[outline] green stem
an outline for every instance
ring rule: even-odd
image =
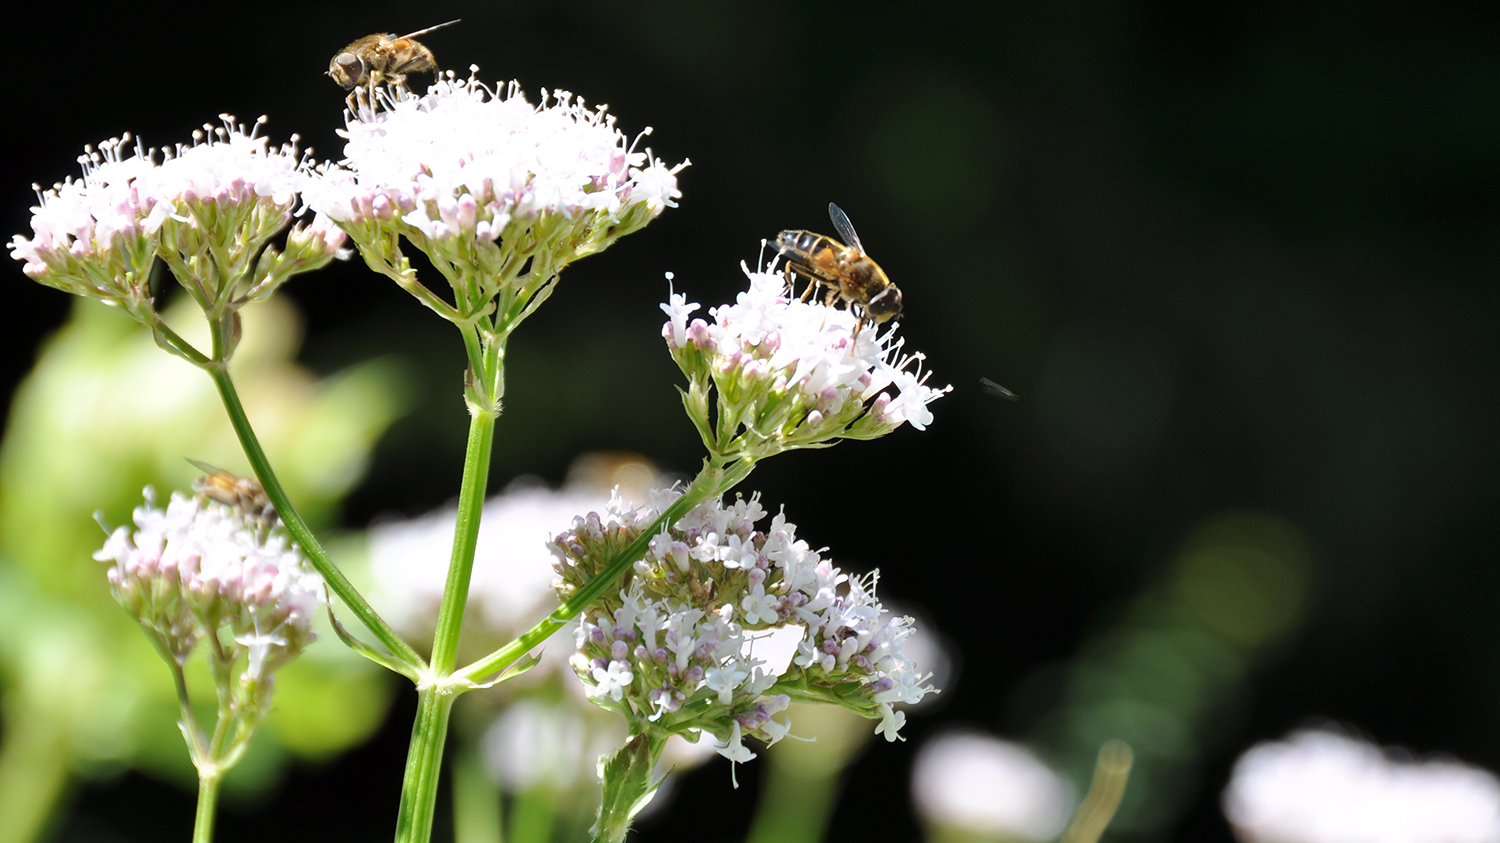
[[[332,591],[387,649],[398,660],[419,670],[425,669],[425,661],[378,614],[332,561],[293,505],[276,476],[252,428],[225,363],[221,362],[205,368],[217,386],[224,406],[249,462],[286,528]]]
[[[839,769],[822,769],[813,764],[807,769],[775,760],[779,757],[773,752],[752,825],[746,839],[748,843],[817,843],[823,839],[833,810],[836,806]]]
[[[495,423],[494,413],[475,410],[472,415],[461,486],[457,519],[448,574],[438,618],[431,659],[432,671],[438,676],[447,676],[455,666],[487,483]]]
[[[681,496],[675,501],[633,541],[617,555],[601,573],[530,630],[497,651],[455,672],[454,677],[476,682],[509,666],[542,643],[585,609],[602,593],[616,583],[626,570],[644,555],[652,538],[701,502],[724,493],[748,476],[754,465],[751,460],[740,460],[727,468],[712,464],[706,465]]]
[[[217,772],[207,775],[200,772],[198,799],[194,822],[193,843],[211,843],[213,834],[217,799],[221,774]]]
[[[431,665],[419,687],[419,707],[409,750],[399,809],[396,839],[400,843],[426,843],[431,836],[437,789],[450,712],[456,695],[466,689],[463,683],[452,683],[450,676],[456,661],[485,495],[493,442],[498,396],[494,390],[501,362],[499,342],[484,343],[479,365],[471,368],[478,392],[489,399],[485,407],[470,398],[471,418],[452,553],[432,648]]]
[[[212,361],[169,327],[157,316],[154,323],[150,326],[160,343],[163,343],[180,356],[200,367],[210,365]]]
[[[429,685],[419,689],[419,704],[402,785],[395,839],[398,843],[426,843],[431,836],[443,749],[452,707],[456,697],[451,687]]]
[[[1129,745],[1119,740],[1110,740],[1102,746],[1097,758],[1094,774],[1089,790],[1062,837],[1062,843],[1096,843],[1107,828],[1121,802],[1134,760],[1133,753]]]

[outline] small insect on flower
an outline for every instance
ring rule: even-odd
[[[899,315],[902,309],[902,295],[884,272],[866,253],[848,217],[836,204],[829,203],[829,213],[835,230],[844,243],[824,235],[804,230],[781,231],[775,242],[779,252],[787,257],[788,281],[793,271],[829,288],[826,303],[831,305],[836,298],[859,308],[859,319],[854,332],[856,337],[870,319],[880,324]],[[810,284],[801,297],[806,299],[814,287]]]
[[[364,84],[372,97],[375,86],[383,84],[403,85],[407,73],[437,71],[434,55],[414,38],[460,21],[456,19],[400,36],[389,33],[375,33],[353,41],[332,58],[327,75],[349,92]]]
[[[195,459],[188,459],[190,463],[205,473],[202,477],[195,479],[193,485],[194,491],[210,499],[229,506],[248,518],[259,522],[267,529],[279,524],[279,516],[261,484],[256,479],[240,476]]]

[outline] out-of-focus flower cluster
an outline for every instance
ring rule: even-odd
[[[503,644],[529,627],[550,611],[552,570],[545,543],[579,513],[603,506],[609,499],[609,491],[577,483],[555,491],[537,483],[520,482],[488,500],[482,510],[465,623],[472,631],[465,637],[483,646]],[[450,506],[414,519],[379,523],[370,529],[368,559],[374,586],[370,596],[388,621],[407,636],[431,638],[445,585],[457,508]]]
[[[904,341],[869,324],[856,335],[857,316],[848,310],[796,299],[772,260],[763,273],[743,268],[751,284],[732,304],[710,308],[713,324],[689,316],[700,307],[675,292],[662,307],[669,317],[662,330],[671,354],[690,382],[683,401],[709,449],[716,455],[759,459],[782,450],[823,445],[841,438],[870,439],[885,435],[905,422],[921,430],[933,419],[927,405],[949,390],[927,387],[922,354],[902,354]],[[717,393],[716,413],[710,413],[710,393]]]
[[[1246,843],[1493,843],[1500,840],[1500,779],[1488,771],[1451,761],[1418,762],[1398,759],[1377,746],[1327,730],[1302,730],[1282,741],[1258,744],[1239,758],[1223,798],[1224,810],[1238,838]]]
[[[118,306],[146,325],[154,324],[149,278],[154,261],[160,257],[207,312],[266,297],[291,275],[320,267],[338,255],[345,236],[324,217],[289,233],[284,252],[267,244],[292,219],[300,192],[313,175],[309,160],[292,142],[275,149],[256,133],[263,118],[250,130],[222,114],[223,126],[205,125],[191,144],[149,151],[127,134],[87,149],[79,159],[84,171],[83,179],[68,179],[39,194],[40,204],[32,208],[32,238],[15,235],[9,246],[14,258],[25,261],[24,273],[41,283]]]
[[[704,730],[721,740],[720,753],[739,762],[755,757],[742,743],[745,734],[773,743],[786,735],[791,723],[773,719],[794,699],[837,704],[880,722],[877,731],[894,741],[906,716],[892,705],[916,702],[934,689],[903,654],[902,641],[914,631],[909,618],[890,616],[874,595],[874,576],[857,578],[846,575],[795,535],[796,527],[778,513],[763,531],[755,526],[768,515],[755,498],[725,505],[717,501],[702,503],[653,540],[619,592],[602,597],[581,619],[572,664],[596,703],[626,715],[635,734],[652,728],[669,735]],[[560,596],[565,600],[596,576],[678,496],[672,491],[655,493],[647,505],[630,509],[616,499],[602,517],[595,512],[578,519],[552,542]],[[757,642],[776,630],[794,631],[798,643],[784,671],[757,656]]]
[[[400,89],[377,92],[380,108],[363,107],[347,119],[345,159],[330,168],[307,195],[310,206],[334,219],[349,233],[373,268],[394,276],[432,308],[455,321],[483,314],[497,295],[502,327],[522,317],[531,298],[572,260],[600,251],[617,238],[643,227],[679,198],[676,175],[686,163],[670,168],[628,142],[604,107],[590,108],[567,92],[543,92],[539,104],[528,103],[517,83],[493,90],[472,75],[467,79],[443,78],[419,97]],[[456,291],[456,307],[439,301],[417,285],[400,253],[398,237],[404,236],[430,257]]]
[[[134,531],[123,525],[115,529],[95,558],[113,564],[107,573],[115,599],[137,620],[163,653],[182,666],[199,643],[209,642],[210,659],[226,670],[245,656],[245,665],[231,688],[236,717],[252,727],[267,712],[274,672],[299,654],[315,637],[310,628],[320,599],[321,580],[283,530],[257,515],[205,498],[174,493],[165,510],[156,507],[154,489],[145,488],[145,503],[133,511]],[[228,642],[219,630],[227,630]]]
[[[977,840],[1048,841],[1056,839],[1066,825],[1077,797],[1069,781],[1046,765],[1026,747],[973,731],[953,731],[931,739],[919,751],[912,771],[912,796],[915,807],[929,827],[970,835]],[[935,839],[948,839],[942,834],[934,834]]]

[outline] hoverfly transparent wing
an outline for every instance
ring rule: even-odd
[[[1014,401],[1020,399],[1015,393],[1003,386],[987,378],[981,377],[980,382],[981,387],[984,391],[994,395]]]
[[[191,458],[184,458],[192,465],[207,475],[218,475],[233,476],[232,473],[202,461]]]
[[[401,36],[396,40],[407,39],[422,35],[447,26],[460,22],[462,19],[455,19],[450,21],[429,27]]]
[[[829,214],[838,237],[845,245],[850,246],[859,251],[864,252],[857,234],[845,213],[836,204],[829,202]]]

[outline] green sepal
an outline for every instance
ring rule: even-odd
[[[386,656],[376,651],[370,646],[349,633],[334,614],[331,596],[326,596],[325,601],[330,622],[341,641],[353,651],[380,666],[407,677],[415,683],[419,681],[419,676],[416,670],[410,665],[391,657]]]
[[[476,691],[490,688],[504,681],[515,678],[537,666],[541,661],[541,656],[527,654],[513,663],[494,678],[482,683],[477,683],[473,687]]]

